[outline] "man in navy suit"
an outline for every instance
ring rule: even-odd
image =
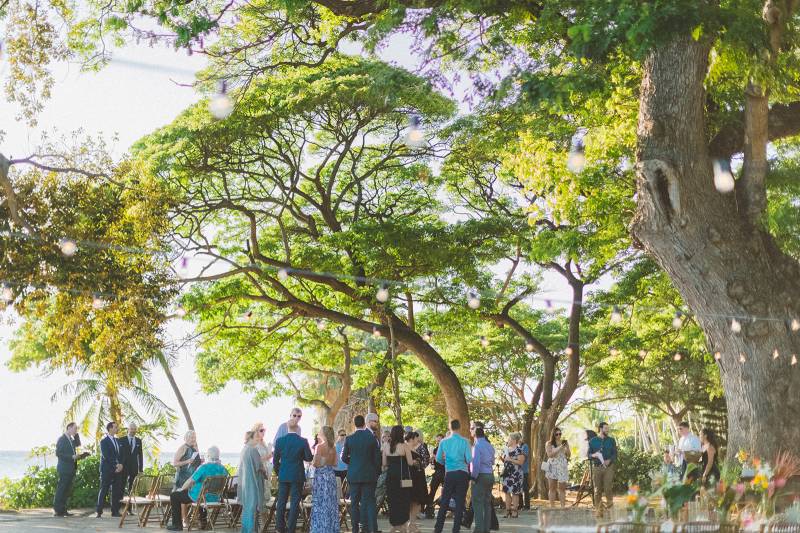
[[[305,467],[304,462],[310,462],[313,458],[308,441],[295,432],[297,425],[294,429],[290,427],[287,434],[277,439],[274,449],[273,462],[274,469],[278,474],[279,487],[276,505],[276,512],[277,516],[276,527],[278,533],[294,533],[296,526],[302,491],[305,480]],[[285,515],[287,500],[291,492],[291,501],[288,522],[288,529]]]
[[[122,475],[124,484],[130,494],[135,479],[139,473],[143,472],[143,458],[142,439],[136,436],[139,427],[134,423],[129,423],[126,436],[118,439],[120,445],[121,457],[121,461],[123,465],[124,471]]]
[[[374,529],[377,522],[377,513],[375,495],[376,486],[381,460],[381,454],[379,445],[373,433],[366,427],[365,420],[361,414],[354,417],[355,432],[346,438],[342,451],[342,461],[348,465],[347,476],[350,487],[351,507],[351,514],[353,526],[353,533],[359,533],[359,524],[366,524],[365,529]]]
[[[100,519],[108,492],[111,488],[111,510],[112,516],[117,517],[121,516],[119,511],[123,494],[123,468],[120,445],[116,437],[118,427],[115,422],[109,422],[106,427],[107,433],[100,442],[101,461],[100,466],[100,488],[96,508],[96,517]]]
[[[73,516],[67,510],[67,500],[71,490],[77,467],[78,455],[74,438],[77,433],[77,426],[74,422],[70,422],[66,427],[65,433],[61,435],[57,441],[56,447],[58,482],[55,494],[53,507],[55,516]]]

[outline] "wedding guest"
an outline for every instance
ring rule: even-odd
[[[322,426],[319,437],[320,442],[316,448],[313,463],[315,470],[313,481],[312,506],[310,524],[310,533],[337,533],[341,530],[338,511],[339,503],[337,480],[334,470],[337,460],[333,429],[328,426]]]
[[[463,517],[466,496],[469,480],[469,466],[472,456],[469,442],[458,433],[461,427],[459,420],[453,419],[450,424],[451,435],[440,442],[436,456],[437,461],[444,463],[445,467],[444,485],[435,524],[434,533],[441,533],[443,529],[446,515],[449,508],[450,499],[455,498],[453,533],[459,533]]]
[[[617,452],[616,440],[609,436],[610,428],[607,423],[601,422],[598,426],[598,434],[589,441],[588,456],[592,464],[592,480],[594,488],[593,502],[597,516],[603,516],[602,495],[606,496],[606,508],[610,510],[613,506],[613,482]]]
[[[228,472],[220,461],[220,452],[218,447],[212,445],[207,452],[207,461],[194,470],[190,477],[170,495],[171,523],[166,529],[170,531],[183,531],[182,516],[177,511],[187,505],[197,501],[205,479],[212,476],[227,476]],[[217,495],[210,494],[206,496],[208,503],[217,503]],[[201,529],[205,521],[206,513],[205,509],[200,509]]]
[[[411,447],[413,463],[411,466],[411,476],[413,484],[411,492],[411,498],[410,521],[408,527],[409,532],[416,532],[420,530],[415,520],[425,517],[421,511],[428,502],[429,497],[427,490],[427,485],[425,473],[425,466],[429,463],[419,452],[421,445],[421,438],[420,433],[413,431],[405,435],[406,444]]]
[[[200,464],[197,446],[197,440],[195,431],[189,429],[184,436],[184,442],[175,452],[172,463],[176,468],[173,491],[178,491],[194,473],[196,469]],[[188,505],[181,505],[182,524],[186,522]]]
[[[271,500],[271,478],[273,450],[273,445],[265,440],[266,433],[266,429],[263,423],[259,422],[253,426],[252,430],[256,441],[255,448],[259,454],[260,460],[262,464],[262,481],[264,488],[262,492],[264,499],[263,505],[261,507],[262,513],[266,513],[268,509],[268,504]]]
[[[303,486],[306,478],[304,462],[311,462],[313,458],[308,441],[295,432],[300,427],[289,425],[287,434],[277,439],[274,449],[273,462],[274,469],[278,474],[279,487],[276,506],[276,530],[282,533],[295,533],[296,526]],[[286,518],[286,504],[291,493],[291,500],[289,509],[288,526]]]
[[[123,467],[124,471],[123,480],[127,481],[125,485],[128,491],[132,489],[135,478],[143,471],[143,458],[142,439],[136,436],[138,429],[137,423],[129,422],[127,430],[127,435],[119,439]]]
[[[368,426],[376,438],[380,449],[384,442],[388,442],[390,433],[388,429],[381,434],[381,428],[379,416],[375,413],[368,413],[365,419]],[[386,472],[382,472],[379,468],[375,489],[375,493],[376,509],[382,508],[385,498],[386,492]],[[378,531],[377,518],[377,512],[374,521],[370,526],[374,531]]]
[[[506,447],[502,459],[504,464],[504,468],[502,473],[503,487],[502,489],[505,495],[506,517],[510,517],[514,518],[518,517],[518,506],[517,502],[520,498],[522,491],[523,476],[522,467],[525,461],[525,457],[521,445],[521,434],[514,432],[508,436]]]
[[[680,437],[677,449],[676,457],[679,462],[680,468],[680,475],[682,479],[685,476],[689,463],[699,463],[702,450],[702,446],[699,438],[691,432],[690,426],[688,422],[683,421],[679,423],[679,429]]]
[[[405,479],[411,481],[410,466],[413,462],[412,448],[404,443],[404,428],[400,425],[396,425],[391,428],[389,442],[384,444],[382,448],[382,461],[383,469],[386,473],[386,491],[389,509],[389,521],[392,528],[390,533],[402,533],[407,530],[407,526],[410,518],[411,488],[402,486]]]
[[[433,465],[434,469],[430,482],[429,497],[429,501],[426,513],[426,518],[434,518],[436,494],[440,486],[443,484],[445,475],[445,468],[444,464],[437,461],[436,458],[440,443],[444,438],[444,434],[436,434],[435,441],[435,446],[431,458],[431,464]]]
[[[559,500],[563,509],[566,505],[566,490],[569,479],[569,469],[568,462],[570,458],[570,451],[568,443],[566,439],[562,439],[562,429],[555,427],[552,432],[551,436],[545,447],[547,459],[547,467],[545,471],[545,476],[548,481],[549,497],[551,507],[555,507],[556,498],[560,499]]]
[[[77,426],[73,421],[66,425],[65,431],[58,439],[56,445],[56,455],[58,460],[57,467],[58,480],[54,498],[53,508],[55,516],[64,517],[74,515],[67,511],[67,500],[71,491],[77,468],[78,455],[74,438],[77,433]]]
[[[295,433],[300,437],[302,433],[299,423],[302,417],[302,410],[295,406],[290,413],[289,419],[285,422],[279,425],[278,429],[274,437],[272,444],[274,449],[278,439],[290,432]]]
[[[259,442],[257,433],[251,430],[246,433],[244,447],[241,452],[239,466],[237,472],[238,477],[237,498],[242,509],[241,520],[241,533],[259,533],[259,517],[264,509],[264,464],[258,449]]]
[[[337,460],[337,464],[335,468],[335,475],[344,482],[346,480],[347,476],[348,465],[341,460],[341,455],[347,435],[345,429],[340,429],[338,432],[338,436],[335,445]]]
[[[367,426],[363,415],[356,415],[353,420],[355,428],[354,432],[346,438],[341,455],[342,461],[348,464],[347,478],[350,487],[351,513],[353,528],[353,533],[358,533],[362,523],[364,533],[377,533],[377,511],[375,493],[376,482],[381,462],[381,454],[378,442],[371,430]]]
[[[470,430],[474,439],[473,455],[471,467],[472,487],[472,505],[475,523],[473,533],[489,533],[491,524],[492,510],[492,488],[495,480],[492,468],[494,463],[495,451],[487,439],[483,427],[473,425]]]
[[[708,427],[701,430],[701,441],[703,448],[701,460],[702,482],[707,487],[720,479],[720,472],[717,461],[719,448],[719,441],[714,431]]]
[[[105,501],[110,489],[111,491],[111,516],[120,517],[120,502],[123,496],[123,467],[119,443],[116,437],[118,427],[115,422],[110,422],[106,425],[107,434],[100,442],[101,461],[100,466],[100,487],[96,507],[96,518],[101,518]]]
[[[520,508],[528,510],[530,509],[530,482],[529,478],[530,462],[530,449],[527,443],[525,443],[523,438],[521,445],[522,452],[525,457],[525,461],[522,465],[523,480],[521,500]]]

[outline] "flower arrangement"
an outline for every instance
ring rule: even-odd
[[[682,482],[677,476],[667,476],[660,480],[664,483],[661,487],[661,493],[663,498],[669,515],[672,520],[676,520],[680,511],[687,502],[691,501],[699,489],[697,485],[692,480],[692,476],[688,475],[693,468],[698,468],[697,464],[689,464],[687,470],[687,474]]]
[[[746,485],[740,481],[741,471],[741,464],[733,461],[725,461],[720,468],[720,479],[716,481],[708,491],[701,489],[701,494],[703,501],[707,502],[708,506],[716,512],[719,523],[729,523],[733,506],[741,500],[745,493],[746,489]]]
[[[776,501],[780,490],[784,488],[789,478],[800,474],[800,459],[789,451],[782,451],[777,454],[772,466],[758,457],[741,450],[737,454],[737,458],[742,466],[741,475],[742,479],[749,479],[748,486],[749,490],[760,499],[759,510],[761,514],[769,518],[774,514]]]
[[[649,502],[649,498],[639,492],[639,488],[636,484],[629,488],[626,498],[627,507],[631,521],[637,523],[642,523],[644,515],[647,509]]]

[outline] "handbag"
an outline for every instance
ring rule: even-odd
[[[410,474],[410,468],[406,461],[406,469],[408,472],[408,479],[403,477],[402,467],[403,461],[401,458],[401,479],[400,483],[402,488],[413,488],[413,481]]]
[[[550,474],[551,472],[551,466],[550,459],[547,460],[542,462],[541,466],[541,470],[546,474]]]

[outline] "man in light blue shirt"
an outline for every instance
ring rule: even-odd
[[[347,435],[346,431],[343,429],[338,430],[338,438],[335,444],[337,459],[337,464],[334,470],[336,476],[344,482],[347,477],[348,464],[342,460],[342,452]]]
[[[474,533],[489,533],[490,529],[492,513],[492,488],[494,484],[493,468],[495,456],[495,451],[485,435],[484,429],[480,423],[474,423],[470,428],[474,440],[473,455],[471,467],[471,476],[473,481],[472,494],[472,505],[475,520]]]
[[[453,533],[460,533],[461,524],[464,511],[466,495],[469,481],[469,465],[472,459],[472,455],[469,442],[459,434],[460,426],[460,421],[455,419],[450,422],[451,435],[441,441],[436,457],[437,461],[445,465],[445,479],[434,531],[436,533],[442,533],[445,519],[449,506],[450,499],[454,497],[456,505],[454,515]]]

